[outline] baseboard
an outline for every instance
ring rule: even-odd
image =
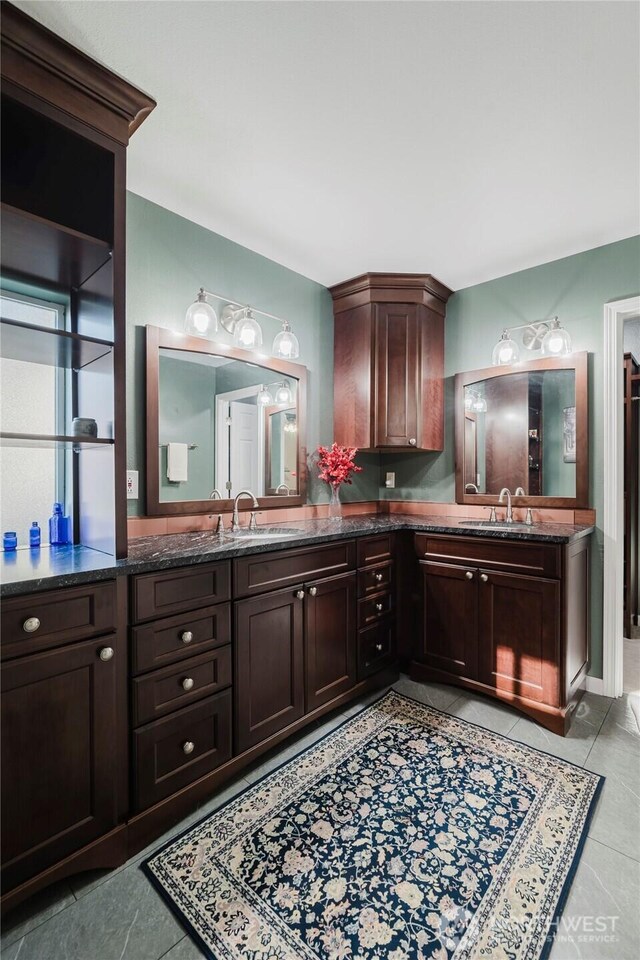
[[[604,683],[603,679],[588,676],[586,679],[586,691],[600,696],[604,695]]]

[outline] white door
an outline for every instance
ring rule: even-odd
[[[259,477],[258,409],[256,405],[237,401],[232,401],[229,406],[231,419],[229,443],[230,451],[230,479],[232,486],[231,495],[235,496],[240,490],[247,489],[253,491],[258,491],[260,486]]]

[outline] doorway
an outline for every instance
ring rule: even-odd
[[[639,534],[640,506],[640,317],[625,320],[623,330],[623,405],[624,512],[623,557],[624,591],[623,604],[623,693],[640,693],[640,538]]]

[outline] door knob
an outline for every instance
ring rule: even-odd
[[[472,571],[466,571],[465,575],[466,579],[471,580],[472,580],[474,575]]]
[[[409,444],[412,446],[416,446],[417,441],[416,438],[410,438],[409,440]]]
[[[99,656],[101,660],[105,662],[111,660],[114,655],[114,651],[112,647],[103,647],[99,652]]]
[[[37,631],[41,625],[41,621],[36,617],[29,617],[24,621],[23,626],[23,630],[28,633],[32,633]]]
[[[190,741],[186,741],[182,747],[183,752],[186,756],[194,752],[195,746],[194,742]]]
[[[192,642],[193,638],[193,633],[190,631],[184,631],[181,635],[181,639],[184,644],[188,644]]]
[[[296,598],[300,600],[303,600],[305,595],[304,590],[301,589],[296,591]]]
[[[311,586],[308,591],[310,596],[315,597],[317,593],[317,589],[315,586]]]
[[[488,575],[484,573],[483,572],[480,576],[480,580],[484,583],[486,583],[489,579]]]
[[[189,691],[193,688],[195,683],[193,679],[189,677],[187,677],[182,680],[182,687],[185,691]]]

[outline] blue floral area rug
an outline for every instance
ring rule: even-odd
[[[144,869],[207,956],[221,960],[541,960],[550,950],[554,928],[570,886],[602,777],[391,692],[162,849],[144,864]]]

